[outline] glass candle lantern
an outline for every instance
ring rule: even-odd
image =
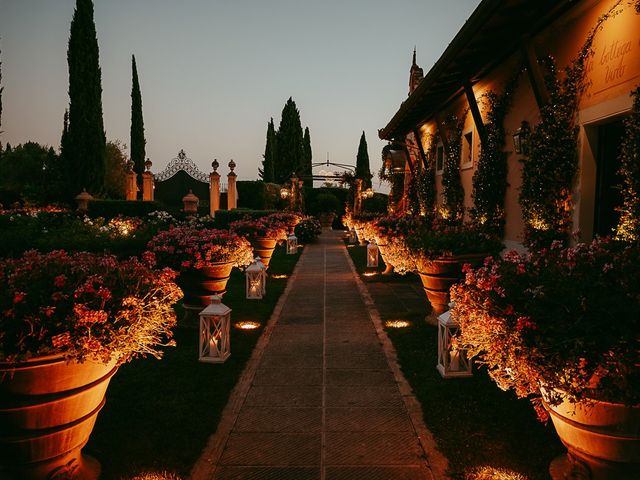
[[[375,241],[371,241],[367,247],[367,267],[372,268],[377,268],[379,259],[379,250],[377,245]]]
[[[263,269],[254,261],[245,271],[246,283],[246,299],[262,299],[264,292],[264,285],[265,278]]]
[[[468,377],[472,376],[472,361],[468,360],[466,354],[465,350],[460,348],[456,337],[459,327],[459,325],[451,315],[450,310],[438,316],[438,360],[437,369],[443,378],[451,378]]]
[[[294,234],[290,234],[287,238],[286,247],[286,251],[288,255],[293,255],[297,253],[297,238]]]
[[[199,361],[207,363],[223,363],[230,355],[230,335],[231,309],[221,303],[221,297],[217,295],[211,296],[211,304],[200,312],[200,338]]]

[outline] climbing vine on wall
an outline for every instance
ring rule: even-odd
[[[485,129],[486,133],[486,141],[482,146],[476,171],[473,177],[473,207],[469,210],[472,221],[488,232],[503,237],[505,220],[504,215],[504,205],[507,186],[507,155],[504,150],[505,134],[503,123],[506,114],[511,105],[513,95],[520,72],[518,74],[508,81],[503,93],[499,95],[491,91],[484,94],[482,100],[487,105]]]
[[[616,232],[616,237],[622,240],[631,241],[640,241],[640,86],[631,92],[633,99],[633,106],[631,115],[624,120],[625,131],[620,152],[621,167],[619,172],[623,179],[623,183],[621,191],[623,200],[620,218]]]
[[[578,151],[577,142],[579,129],[576,123],[576,114],[580,98],[585,88],[585,70],[587,59],[593,54],[592,45],[596,34],[602,27],[605,21],[618,13],[620,0],[606,13],[600,17],[587,37],[576,58],[565,68],[563,77],[559,78],[554,58],[548,57],[542,61],[547,71],[545,80],[549,95],[549,102],[540,111],[541,120],[532,133],[530,139],[530,156],[523,159],[523,172],[520,199],[525,227],[525,242],[532,247],[541,247],[550,244],[554,239],[566,243],[571,235],[572,199],[572,192],[578,168]]]
[[[426,166],[420,159],[415,165],[409,184],[407,195],[407,208],[408,212],[414,215],[420,215],[429,221],[433,220],[436,196],[435,185],[435,153],[429,154],[433,149],[430,147],[426,153]],[[428,141],[433,145],[433,136],[429,135]]]
[[[440,216],[447,224],[461,224],[464,216],[464,190],[461,182],[460,173],[460,167],[462,132],[466,115],[468,111],[467,109],[459,120],[454,114],[448,118],[442,125],[447,133],[447,146],[442,177],[443,193],[443,201],[439,211]]]
[[[395,172],[391,169],[387,168],[385,161],[391,150],[404,150],[403,146],[391,143],[384,146],[382,150],[382,166],[378,173],[380,180],[387,182],[390,186],[390,190],[388,200],[388,209],[389,213],[396,213],[398,210],[398,206],[402,200],[404,193],[405,176],[404,171],[400,172]]]

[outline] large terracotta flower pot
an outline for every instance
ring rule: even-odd
[[[462,266],[467,263],[477,266],[481,264],[487,254],[467,254],[465,255],[445,256],[434,259],[428,262],[423,262],[418,265],[418,271],[427,297],[432,307],[434,315],[438,315],[448,310],[448,305],[450,301],[449,289],[456,283],[460,282],[463,278]]]
[[[319,219],[322,227],[325,228],[331,228],[334,220],[335,218],[335,213],[331,212],[324,212],[319,214]]]
[[[99,478],[100,466],[96,460],[81,454],[81,450],[88,440],[98,414],[105,402],[105,392],[111,378],[116,372],[118,367],[114,361],[108,364],[91,361],[80,363],[73,361],[68,363],[59,354],[16,363],[0,362],[0,478],[28,480],[55,479],[66,479],[82,480]]]
[[[385,256],[386,254],[386,249],[388,245],[385,241],[377,237],[376,238],[376,243],[378,247],[379,252],[382,259],[385,263],[386,268],[382,273],[382,275],[389,275],[393,274],[394,267],[388,262]]]
[[[365,240],[363,232],[361,228],[356,227],[353,229],[357,232],[356,233],[358,239],[359,245],[363,246],[366,245],[366,240]]]
[[[254,254],[260,257],[262,262],[266,268],[268,268],[270,260],[273,254],[273,252],[278,241],[275,239],[264,237],[257,237],[255,238],[251,238],[250,242],[253,248]]]
[[[222,296],[226,291],[226,287],[233,265],[230,261],[225,263],[217,263],[201,269],[190,269],[182,272],[176,281],[184,293],[183,304],[186,308],[198,308],[202,309],[210,304],[211,296],[218,295]]]
[[[597,480],[628,480],[640,478],[640,406],[626,406],[622,404],[595,401],[573,404],[565,400],[555,407],[544,401],[545,407],[549,413],[559,437],[568,450],[568,454],[554,460],[549,468],[553,480],[569,478]]]

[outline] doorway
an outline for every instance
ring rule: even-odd
[[[617,226],[620,214],[616,209],[622,205],[622,197],[620,188],[622,184],[622,178],[618,173],[620,166],[620,150],[624,132],[623,118],[619,118],[611,122],[598,126],[597,141],[596,170],[596,184],[593,234],[601,236],[611,235]]]

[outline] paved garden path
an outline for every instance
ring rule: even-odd
[[[337,232],[325,231],[317,243],[307,246],[290,281],[227,406],[219,426],[192,472],[191,480],[313,480],[411,480],[444,478],[445,461],[436,450],[430,435],[423,425],[420,407],[398,368],[392,346],[382,329],[378,314],[365,288],[355,272],[346,250]]]

